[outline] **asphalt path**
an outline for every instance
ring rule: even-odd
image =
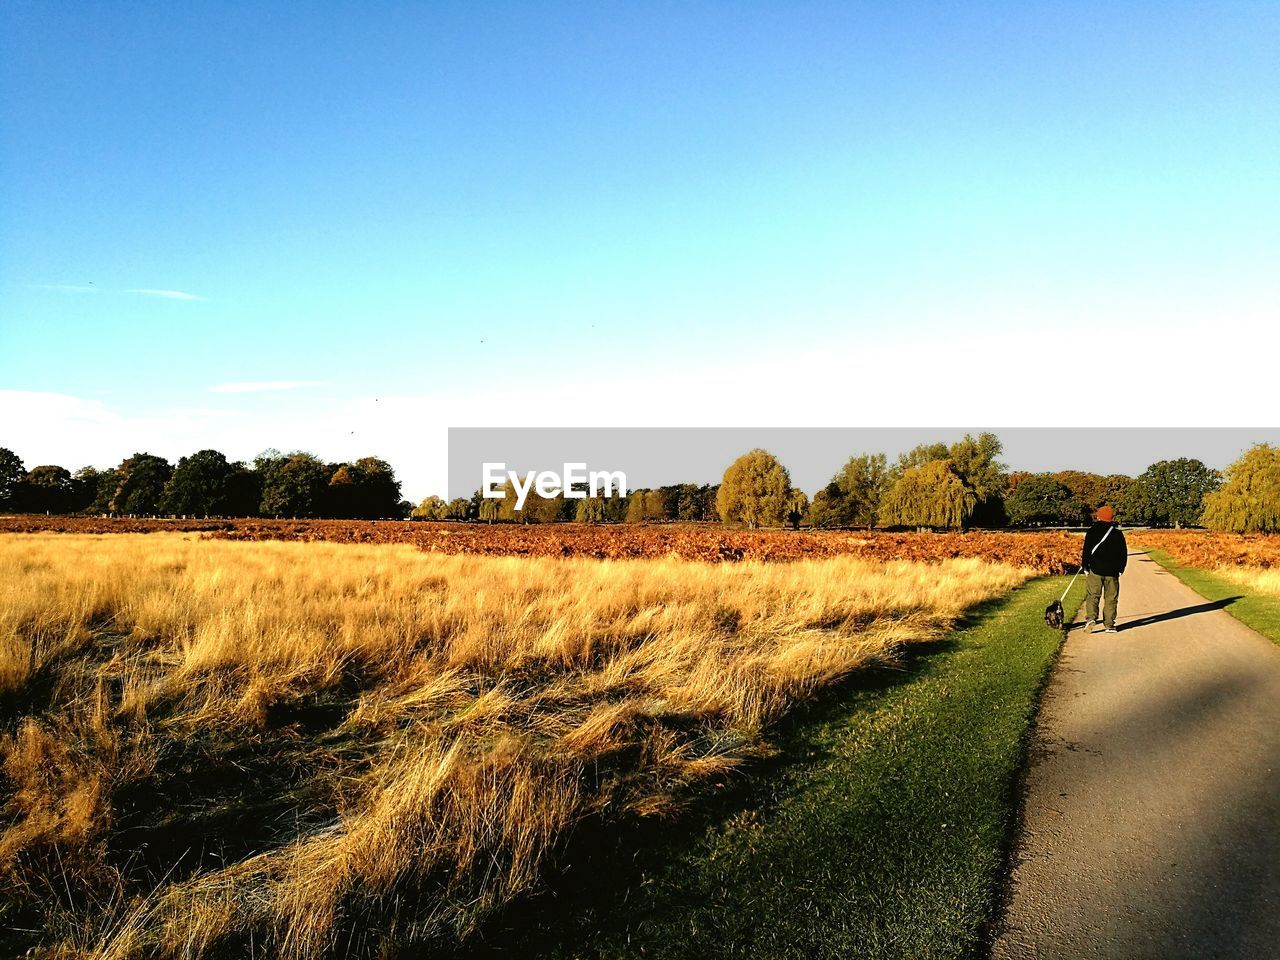
[[[1080,623],[1071,630],[1046,692],[1033,740],[1022,823],[1005,914],[992,952],[996,960],[1023,960],[1280,958],[1280,647],[1235,620],[1223,609],[1230,601],[1208,602],[1143,554],[1133,552],[1121,584],[1117,634],[1085,633]]]

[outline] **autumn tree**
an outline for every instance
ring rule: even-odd
[[[755,449],[739,457],[725,471],[717,498],[718,513],[723,523],[741,523],[753,529],[763,526],[781,526],[786,516],[788,503],[792,487],[788,471],[773,455],[762,449]]]
[[[1053,475],[1045,473],[1021,477],[1004,502],[1004,508],[1011,523],[1021,526],[1034,525],[1070,525],[1078,523],[1083,519],[1085,508],[1076,495]]]
[[[1237,532],[1280,533],[1280,447],[1260,444],[1249,449],[1226,470],[1226,483],[1221,488],[1206,495],[1204,501],[1203,522],[1209,529]]]
[[[146,453],[137,453],[121,463],[116,469],[118,484],[111,501],[111,512],[126,515],[153,515],[159,513],[166,485],[172,473],[172,467],[164,458]]]
[[[464,521],[470,518],[470,501],[466,498],[459,497],[454,499],[449,502],[446,516],[452,520]]]
[[[1083,471],[1067,470],[1053,474],[1054,479],[1066,486],[1081,503],[1084,519],[1090,517],[1100,506],[1109,505],[1116,509],[1117,519],[1128,521],[1121,506],[1129,499],[1129,491],[1134,482],[1132,477],[1118,474],[1108,475],[1100,475]]]
[[[1221,475],[1197,459],[1182,458],[1156,462],[1140,475],[1129,489],[1123,503],[1123,514],[1128,522],[1162,526],[1182,527],[1199,524],[1204,507],[1204,497],[1221,486]]]
[[[935,460],[906,470],[882,500],[880,511],[881,521],[889,525],[951,529],[963,528],[973,513],[977,498],[973,491],[954,470],[949,460]]]
[[[501,506],[499,501],[493,498],[482,498],[477,509],[477,518],[483,522],[490,524],[501,518]]]

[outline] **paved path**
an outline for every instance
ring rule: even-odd
[[[1024,825],[1014,866],[1011,900],[994,951],[994,960],[1120,958],[1127,960],[1280,959],[1280,649],[1189,589],[1147,557],[1133,552],[1121,586],[1119,634],[1071,632],[1046,694],[1033,747]]]

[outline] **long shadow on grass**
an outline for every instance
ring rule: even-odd
[[[951,637],[909,646],[903,667],[866,669],[795,708],[769,730],[768,740],[778,750],[773,757],[752,763],[746,774],[708,786],[689,797],[689,807],[678,817],[639,822],[625,828],[596,821],[579,827],[558,856],[559,869],[545,879],[543,893],[513,904],[450,954],[454,958],[593,956],[601,933],[621,933],[634,925],[638,911],[647,916],[674,915],[688,909],[678,890],[661,885],[661,877],[673,861],[692,850],[707,833],[734,829],[735,822],[766,816],[789,791],[803,788],[804,775],[830,762],[841,739],[836,728],[895,688],[911,684],[928,675],[937,657],[954,651],[960,645]],[[972,626],[1001,605],[997,599],[970,610],[956,629]],[[428,955],[441,957],[436,948]]]

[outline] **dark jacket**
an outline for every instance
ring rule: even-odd
[[[1114,522],[1095,521],[1087,532],[1083,544],[1081,565],[1084,570],[1103,576],[1120,576],[1126,568],[1128,552],[1127,545],[1123,534]]]

